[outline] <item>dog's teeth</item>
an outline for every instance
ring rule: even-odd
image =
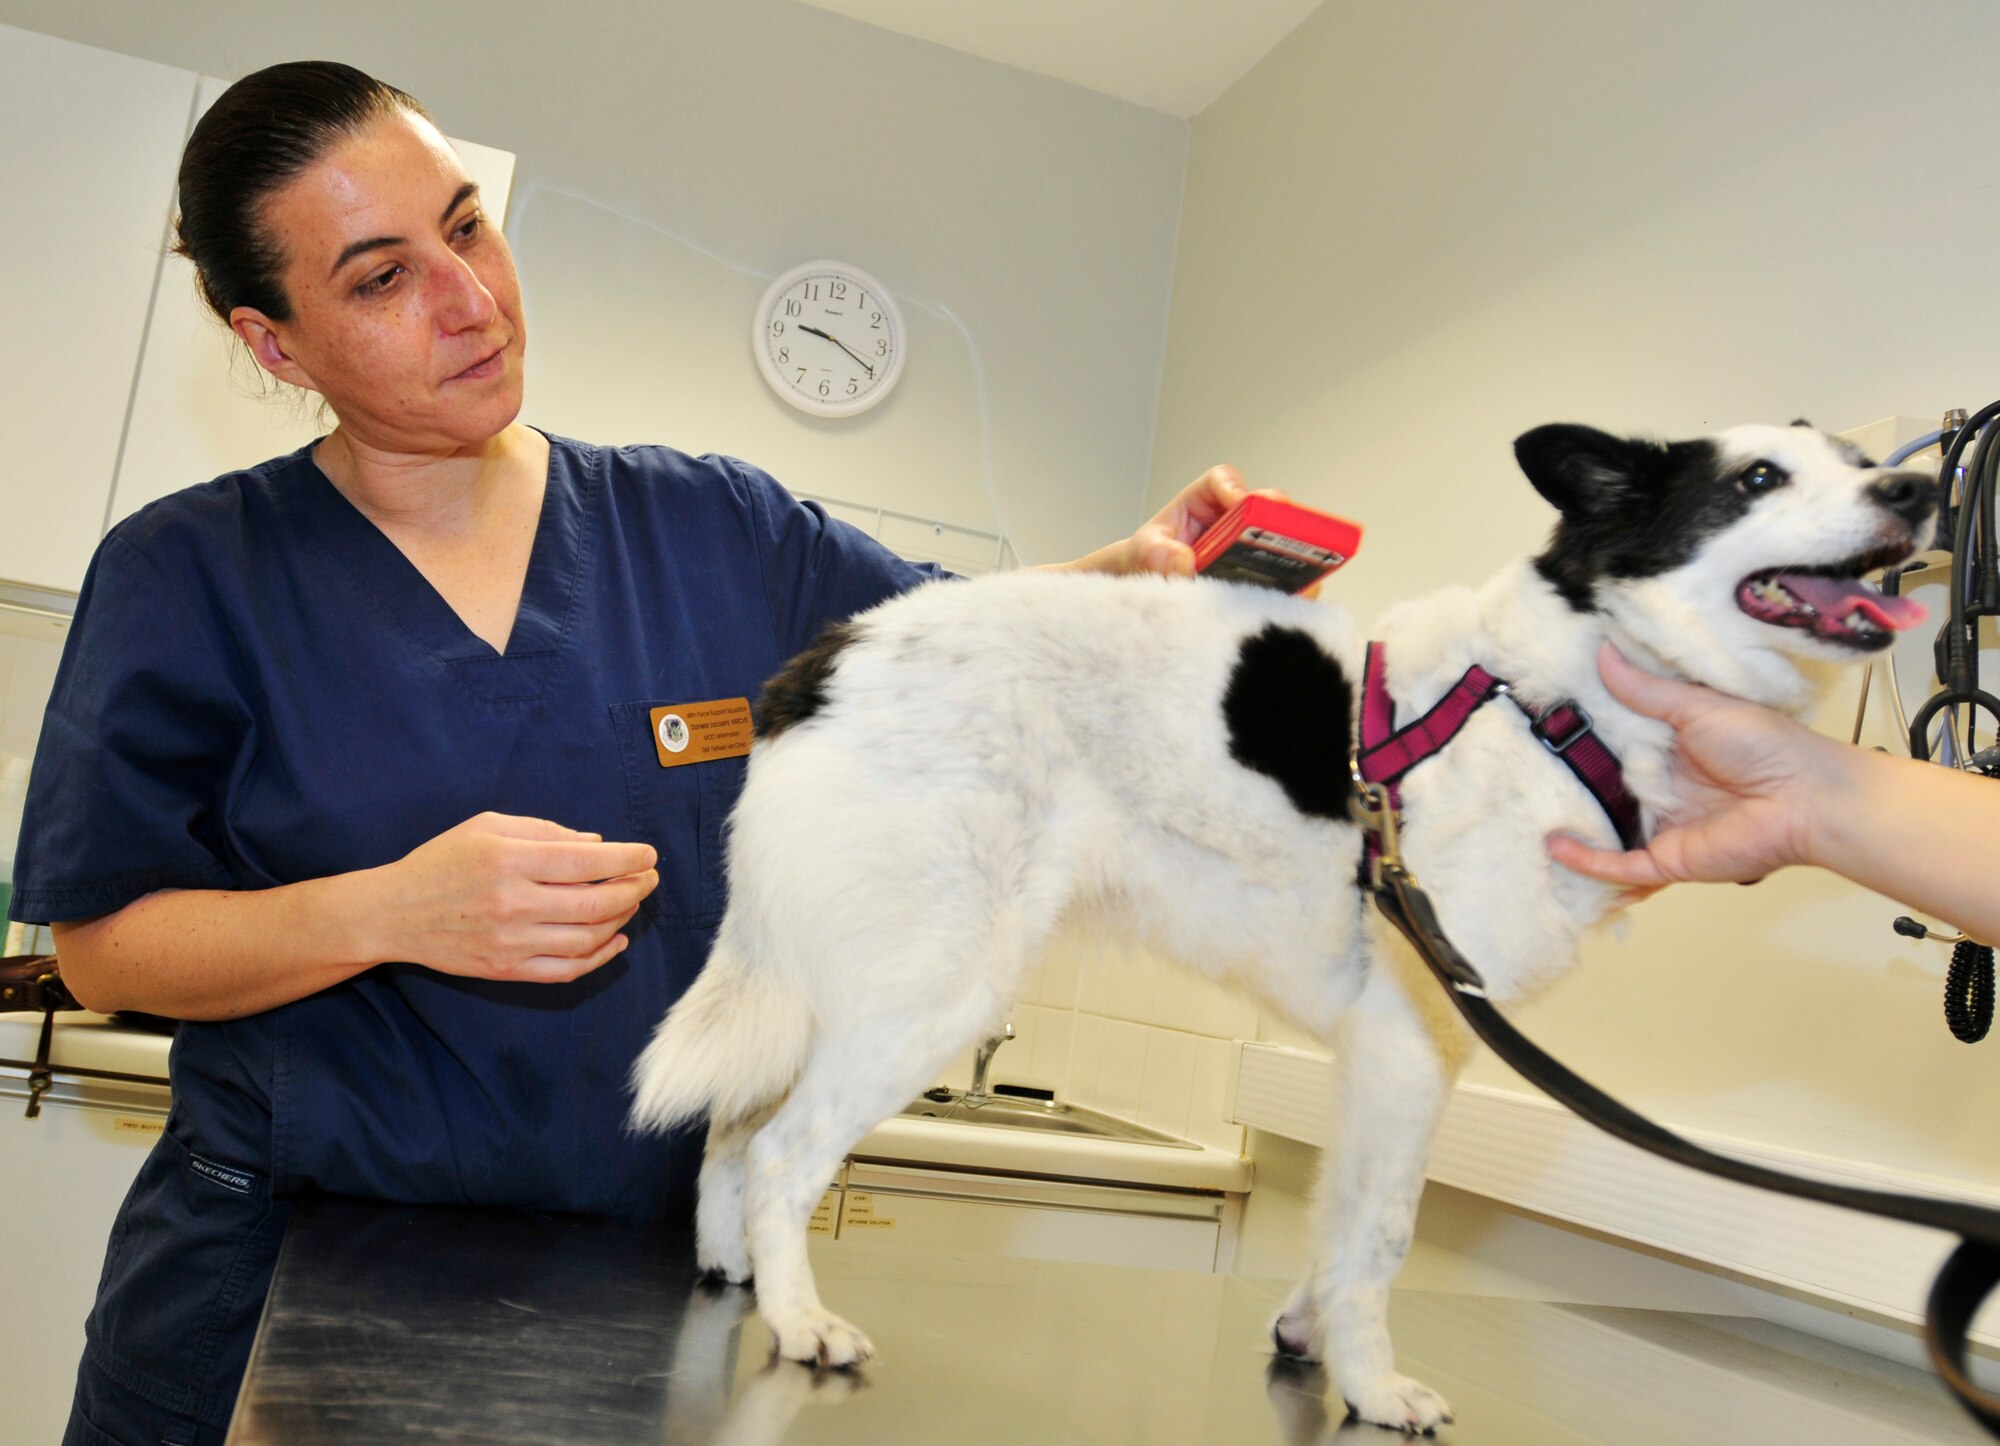
[[[1755,586],[1756,595],[1760,601],[1775,607],[1788,608],[1801,608],[1810,611],[1795,595],[1774,579],[1765,579],[1758,582]]]

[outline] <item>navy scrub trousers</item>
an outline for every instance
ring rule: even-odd
[[[596,972],[563,986],[471,980],[392,963],[301,1001],[235,1021],[183,1024],[172,1047],[173,1112],[119,1212],[107,1250],[67,1441],[127,1446],[220,1441],[232,1408],[292,1197],[310,1189],[392,1201],[589,1212],[649,1221],[688,1213],[699,1163],[699,1132],[639,1140],[623,1131],[627,1070],[654,1026],[703,964],[724,905],[722,825],[742,783],[743,758],[662,769],[650,735],[652,708],[756,695],[762,682],[825,626],[932,577],[736,460],[653,447],[603,448],[552,436],[548,483],[518,615],[504,655],[473,635],[401,553],[316,468],[310,448],[165,498],[117,526],[98,549],[81,596],[34,761],[10,913],[34,923],[97,917],[159,888],[257,889],[382,865],[483,810],[537,817],[658,848],[660,885],[628,927],[632,947]]]

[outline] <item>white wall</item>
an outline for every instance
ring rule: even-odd
[[[1410,593],[1480,577],[1542,539],[1552,517],[1512,469],[1509,442],[1526,427],[1559,418],[1680,436],[1742,420],[1809,418],[1838,430],[1893,413],[1926,416],[2000,394],[1995,307],[1986,289],[2000,202],[1989,164],[1993,89],[1983,70],[2000,41],[2000,9],[1973,3],[1900,6],[1708,3],[1644,7],[1526,0],[1511,4],[1327,4],[1194,123],[1152,483],[1156,500],[1197,460],[1225,454],[1253,478],[1365,523],[1364,549],[1328,590],[1364,618]],[[2000,1183],[2000,1133],[1990,1128],[2000,1043],[1970,1049],[1948,1037],[1939,1008],[1947,951],[1890,934],[1897,907],[1829,877],[1792,872],[1757,886],[1677,889],[1635,911],[1627,939],[1594,941],[1579,972],[1520,1021],[1583,1073],[1672,1122],[1991,1185]],[[1471,1077],[1506,1084],[1506,1071],[1482,1058]],[[1823,715],[1845,733],[1853,693]]]
[[[1070,556],[1131,530],[1145,489],[1187,128],[1185,121],[780,0],[686,1],[563,9],[523,0],[415,5],[379,0],[316,8],[211,0],[199,6],[0,0],[0,21],[230,78],[279,60],[326,56],[351,62],[419,96],[448,130],[519,155],[509,233],[516,241],[530,332],[527,420],[589,439],[736,451],[797,487],[1010,533],[1029,562]],[[749,315],[767,279],[796,262],[828,255],[869,269],[901,300],[912,336],[901,390],[875,411],[845,423],[816,422],[777,402],[757,375],[749,350]]]

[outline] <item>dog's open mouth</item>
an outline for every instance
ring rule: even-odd
[[[1906,546],[1879,549],[1838,564],[1771,569],[1750,575],[1737,586],[1738,607],[1753,619],[1776,626],[1808,629],[1817,637],[1859,650],[1885,647],[1895,633],[1921,624],[1928,614],[1924,606],[1911,598],[1885,595],[1861,579],[1864,573],[1902,561],[1910,549]]]

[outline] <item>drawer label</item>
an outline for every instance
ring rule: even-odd
[[[870,1192],[850,1191],[846,1195],[841,1224],[842,1232],[851,1229],[868,1230],[894,1229],[896,1224],[895,1218],[878,1214],[874,1195]]]
[[[823,1193],[810,1219],[807,1234],[833,1236],[837,1233],[836,1222],[838,1199],[834,1190],[830,1189]]]
[[[140,1117],[125,1115],[117,1115],[113,1117],[112,1127],[115,1133],[148,1136],[156,1136],[164,1131],[165,1117]]]

